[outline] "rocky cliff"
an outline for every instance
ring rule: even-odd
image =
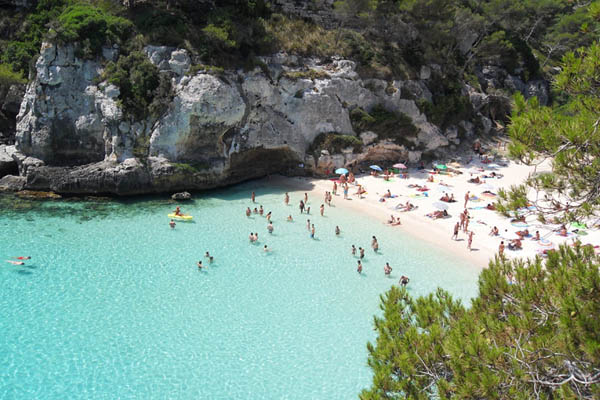
[[[136,120],[124,113],[119,98],[121,89],[102,80],[105,63],[118,57],[118,48],[104,48],[101,58],[86,61],[78,58],[74,47],[44,43],[35,67],[37,74],[27,87],[17,119],[15,145],[0,147],[0,176],[17,172],[20,176],[0,179],[0,188],[17,189],[52,190],[61,193],[108,193],[124,195],[191,189],[204,189],[238,182],[272,173],[307,174],[356,163],[376,161],[395,161],[418,162],[423,155],[435,156],[446,153],[463,139],[492,131],[492,121],[498,108],[507,107],[506,101],[465,86],[463,92],[472,102],[472,118],[441,129],[429,121],[419,105],[433,99],[427,83],[439,73],[437,66],[423,67],[419,80],[398,81],[364,80],[357,75],[354,62],[340,59],[318,60],[280,54],[262,58],[263,64],[250,71],[226,71],[215,74],[201,68],[192,68],[192,61],[185,50],[166,47],[147,46],[144,50],[149,60],[171,79],[173,99],[159,116]],[[380,138],[376,133],[359,131],[351,119],[352,110],[359,109],[367,112],[376,107],[407,117],[415,128],[412,134],[394,138]],[[341,148],[336,154],[312,145],[316,138],[328,134],[360,138],[362,146]],[[486,70],[481,77],[494,86],[501,79],[510,79],[516,89],[538,94],[546,88],[539,84],[526,84],[513,77],[498,77]]]

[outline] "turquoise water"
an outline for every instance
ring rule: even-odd
[[[170,230],[166,214],[175,207],[168,202],[154,199],[124,203],[66,202],[36,203],[19,213],[0,208],[0,295],[0,399],[351,399],[370,384],[366,343],[375,338],[371,317],[378,312],[379,296],[404,274],[412,278],[408,289],[413,295],[426,294],[440,285],[465,300],[476,295],[477,268],[453,258],[409,237],[399,228],[392,228],[336,207],[327,208],[325,218],[317,215],[321,199],[309,199],[317,239],[311,239],[297,206],[301,194],[293,193],[289,207],[284,206],[282,190],[267,187],[265,182],[253,182],[226,190],[202,194],[182,209],[194,215],[195,223],[180,223]],[[273,213],[274,235],[267,234],[265,217],[244,217],[251,190],[257,191],[257,203]],[[351,244],[367,248],[363,274],[356,273],[356,260],[350,253]],[[27,254],[33,258],[23,268],[3,262],[8,258]],[[195,265],[208,250],[215,257],[215,262],[200,272]],[[370,250],[370,236],[377,235],[382,250],[378,255]],[[251,245],[247,239],[250,232],[259,232],[260,245]],[[383,275],[385,261],[394,268],[391,279]],[[269,254],[260,251],[265,243],[273,250]],[[335,224],[343,230],[339,238],[334,235]],[[289,213],[297,220],[291,223],[284,220]]]

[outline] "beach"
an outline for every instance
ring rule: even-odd
[[[337,195],[333,195],[332,206],[351,209],[369,216],[379,223],[386,224],[392,215],[400,218],[401,224],[394,227],[430,244],[436,248],[453,254],[483,268],[498,254],[500,243],[504,241],[504,255],[509,258],[533,258],[549,249],[556,249],[562,243],[572,244],[575,240],[596,245],[600,242],[600,233],[598,229],[585,229],[580,235],[578,229],[570,226],[566,237],[559,235],[560,225],[539,222],[532,211],[525,216],[525,222],[515,222],[495,211],[486,209],[487,205],[495,202],[498,198],[486,192],[497,193],[501,189],[508,190],[511,186],[522,184],[529,175],[537,172],[551,170],[548,162],[533,167],[506,160],[499,163],[484,162],[476,156],[471,162],[453,163],[454,173],[435,173],[430,169],[421,170],[413,168],[406,169],[407,178],[401,178],[398,174],[386,181],[380,172],[377,177],[368,173],[356,174],[356,185],[350,185],[348,199],[344,200],[342,187],[338,184]],[[290,188],[291,192],[307,192],[312,206],[312,214],[318,215],[319,205],[324,203],[324,193],[332,191],[336,176],[327,179],[271,177],[272,181]],[[461,228],[457,240],[452,239],[454,227],[463,211],[467,191],[470,195],[467,207],[470,216],[467,234]],[[522,239],[522,250],[510,250],[508,246],[511,240],[518,238],[516,231],[529,230],[530,235]],[[435,219],[425,216],[445,206],[449,217]],[[403,213],[395,207],[408,201],[418,208]],[[439,201],[444,194],[453,194],[456,201],[449,203]],[[472,250],[467,249],[468,232],[473,232]],[[367,192],[360,197],[356,194],[359,183]],[[292,195],[291,204],[296,205],[302,196]],[[413,185],[428,187],[427,192],[420,192]],[[470,183],[469,180],[480,176],[480,184]],[[493,226],[498,228],[498,235],[489,235]],[[533,240],[537,230],[542,240]],[[367,229],[364,227],[341,227],[348,229]],[[389,190],[393,198],[383,197]],[[483,178],[491,175],[493,171],[497,177]],[[428,182],[430,175],[434,181]]]

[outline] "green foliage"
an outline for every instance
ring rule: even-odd
[[[98,55],[103,45],[111,43],[120,43],[132,32],[133,24],[127,19],[111,15],[98,8],[85,3],[77,3],[66,8],[58,17],[57,38],[64,42],[79,42],[82,47],[81,50],[83,55],[90,57]]]
[[[294,81],[302,79],[308,79],[312,80],[321,79],[328,79],[329,75],[324,71],[320,71],[311,69],[304,71],[286,71],[281,75],[284,77]]]
[[[322,150],[327,150],[330,154],[339,153],[346,148],[352,147],[353,152],[357,153],[361,151],[363,145],[361,140],[355,136],[349,135],[344,135],[333,133],[322,133],[314,140],[309,151],[318,153]]]
[[[225,71],[222,67],[208,65],[200,64],[196,64],[192,65],[186,75],[193,76],[199,72],[204,72],[215,75],[219,76],[223,75]]]
[[[379,139],[388,139],[400,143],[404,143],[408,137],[414,137],[418,131],[410,118],[404,114],[400,113],[391,112],[387,110],[379,104],[368,112],[359,107],[353,109],[350,113],[350,117],[354,130],[358,132],[371,131],[377,134]]]
[[[156,118],[165,111],[172,97],[172,90],[169,77],[159,73],[158,68],[151,63],[143,52],[133,52],[127,56],[121,56],[116,63],[112,62],[108,63],[103,76],[107,81],[119,87],[120,91],[119,99],[126,115],[137,119],[143,119],[149,115]]]
[[[600,79],[600,44],[596,43],[589,48],[579,50],[575,53],[568,53],[563,59],[562,70],[556,77],[554,84],[557,91],[563,93],[565,103],[551,107],[542,107],[535,98],[527,101],[519,93],[514,96],[514,114],[508,131],[512,140],[509,150],[511,156],[529,164],[536,163],[539,158],[553,157],[552,174],[544,174],[532,177],[527,181],[527,185],[536,191],[544,193],[550,198],[535,202],[539,213],[543,215],[558,215],[570,220],[593,214],[600,208],[600,183],[597,178],[600,167],[600,134],[597,128],[600,109],[600,90],[596,82]],[[509,201],[504,204],[507,208],[514,208],[513,201]]]
[[[205,163],[171,163],[176,172],[184,174],[194,174],[204,172],[211,167]]]
[[[596,317],[600,311],[600,261],[591,246],[563,246],[557,251],[551,251],[545,264],[538,258],[526,261],[495,258],[481,274],[479,280],[479,294],[472,302],[472,307],[468,310],[441,288],[434,294],[413,299],[404,288],[392,287],[381,299],[382,316],[375,317],[374,323],[378,336],[375,344],[368,343],[369,365],[373,371],[373,382],[371,388],[362,392],[360,398],[364,400],[384,399],[477,398],[501,399],[558,398],[598,398],[600,394],[600,320]]]
[[[25,84],[27,81],[20,72],[15,72],[11,66],[7,64],[0,64],[0,87],[5,86],[3,87],[9,86],[13,84]]]

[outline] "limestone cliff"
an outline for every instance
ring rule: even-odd
[[[0,153],[18,163],[20,178],[16,187],[65,193],[110,193],[122,195],[215,187],[274,173],[311,173],[359,162],[380,161],[417,162],[423,154],[436,155],[460,143],[461,137],[473,136],[477,130],[487,133],[492,129],[490,97],[465,85],[464,92],[474,104],[474,119],[442,130],[427,120],[417,103],[433,98],[427,84],[435,68],[422,71],[420,80],[391,82],[359,79],[353,61],[306,59],[280,54],[263,58],[264,64],[251,71],[226,71],[217,75],[201,70],[192,74],[190,58],[185,50],[151,46],[144,48],[149,60],[171,78],[174,98],[158,118],[135,119],[125,116],[119,101],[120,89],[102,80],[102,72],[106,61],[117,59],[118,48],[104,48],[102,59],[84,60],[77,57],[73,46],[44,44],[36,64],[37,77],[28,85],[17,119],[15,147]],[[355,131],[349,115],[352,109],[372,110],[375,106],[409,117],[417,132],[397,140],[381,139],[374,133]],[[364,145],[360,151],[346,148],[336,155],[325,151],[315,153],[311,147],[317,136],[328,133],[360,137]]]

